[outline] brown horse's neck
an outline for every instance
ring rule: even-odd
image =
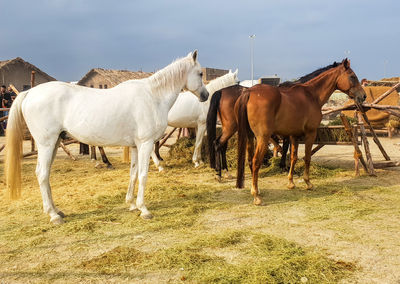
[[[338,76],[339,76],[340,72],[339,68],[335,68],[325,72],[313,79],[306,83],[305,84],[308,91],[312,94],[314,98],[318,100],[321,108],[327,102],[329,98],[336,89],[336,85]]]

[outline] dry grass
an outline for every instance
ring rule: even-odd
[[[137,213],[129,212],[124,201],[129,173],[128,164],[121,163],[119,157],[110,155],[116,170],[96,169],[91,161],[83,157],[74,162],[64,157],[56,158],[51,179],[55,203],[67,214],[65,225],[53,226],[42,212],[40,195],[34,173],[36,159],[25,159],[23,165],[23,199],[14,202],[6,201],[4,192],[0,204],[0,279],[7,283],[70,283],[85,282],[152,283],[169,282],[208,283],[212,282],[227,283],[327,283],[384,280],[392,282],[400,277],[396,267],[400,261],[400,252],[392,249],[400,246],[398,235],[400,224],[392,221],[400,218],[400,203],[398,171],[378,171],[378,180],[365,176],[355,179],[351,171],[314,165],[311,174],[316,190],[305,191],[301,182],[297,182],[299,189],[290,191],[285,188],[287,176],[276,169],[275,162],[269,167],[261,170],[260,186],[266,206],[256,207],[251,204],[251,197],[248,191],[234,189],[234,180],[215,183],[213,171],[205,167],[194,169],[189,161],[166,159],[164,172],[159,173],[151,166],[145,200],[155,219],[148,221],[142,220]],[[247,172],[247,187],[250,179]]]

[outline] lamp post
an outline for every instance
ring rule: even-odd
[[[253,86],[254,70],[254,44],[255,34],[249,36],[250,40],[250,44],[251,60],[251,86]]]
[[[386,78],[387,74],[387,70],[388,60],[384,60],[384,78]]]

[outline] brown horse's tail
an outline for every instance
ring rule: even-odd
[[[6,183],[9,197],[12,199],[16,199],[20,198],[21,194],[21,174],[22,152],[23,141],[24,119],[21,106],[23,101],[26,96],[27,92],[21,92],[17,97],[13,103],[11,108],[9,114],[6,132],[6,140],[5,171]]]
[[[206,125],[207,129],[207,133],[208,147],[209,153],[210,167],[215,169],[216,165],[214,142],[216,139],[216,128],[217,114],[221,97],[222,93],[221,89],[213,94],[210,102],[210,106],[207,115]]]
[[[252,132],[249,125],[248,121],[247,112],[247,104],[249,97],[250,92],[247,90],[239,97],[238,104],[237,114],[238,126],[238,156],[237,171],[237,175],[236,188],[244,188],[244,178],[245,180],[244,173],[245,168],[246,148],[249,133]]]

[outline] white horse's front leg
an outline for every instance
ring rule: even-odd
[[[131,155],[130,176],[130,180],[128,190],[126,196],[126,202],[131,205],[130,206],[129,210],[132,211],[137,210],[134,199],[134,191],[138,173],[138,152],[136,147],[130,147],[131,151]]]
[[[138,165],[139,185],[137,199],[136,204],[137,208],[141,211],[141,217],[144,219],[151,219],[153,216],[147,209],[144,203],[144,195],[147,178],[148,174],[149,162],[151,153],[154,147],[154,141],[148,141],[138,146]]]
[[[195,167],[197,167],[202,163],[201,156],[201,147],[203,139],[206,129],[206,124],[204,123],[200,124],[198,124],[196,135],[196,139],[194,152],[192,160],[195,165]]]
[[[164,169],[160,164],[160,160],[158,159],[156,154],[155,153],[154,147],[151,153],[151,157],[153,161],[157,168],[158,168],[159,172],[163,171]]]

